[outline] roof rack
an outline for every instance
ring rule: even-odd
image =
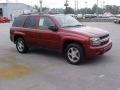
[[[20,15],[29,15],[40,14],[48,14],[46,13],[35,12],[33,13],[24,13]]]
[[[59,13],[47,12],[41,12],[43,13],[39,12],[34,12],[30,13],[24,13],[21,15],[33,15],[38,14],[36,15],[45,14],[50,14],[52,15],[57,14],[61,14]]]

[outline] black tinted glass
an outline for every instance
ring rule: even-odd
[[[27,17],[27,18],[25,22],[24,27],[35,27],[35,16],[31,16]]]

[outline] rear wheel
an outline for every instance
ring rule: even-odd
[[[26,53],[28,51],[28,47],[27,47],[23,38],[17,38],[16,43],[16,47],[18,52],[21,53]]]
[[[66,47],[65,52],[65,56],[67,61],[72,64],[77,65],[78,65],[82,62],[84,61],[84,53],[83,49],[79,44],[73,43],[71,44],[70,44]]]

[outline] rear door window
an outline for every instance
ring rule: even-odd
[[[27,17],[27,18],[24,24],[24,27],[28,28],[32,28],[36,26],[35,20],[35,16],[31,16]]]

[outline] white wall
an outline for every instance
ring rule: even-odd
[[[11,13],[12,15],[14,11],[19,10],[32,10],[34,9],[30,6],[20,3],[1,3],[0,6],[0,8],[3,8],[3,16],[8,17],[10,20],[11,18]]]

